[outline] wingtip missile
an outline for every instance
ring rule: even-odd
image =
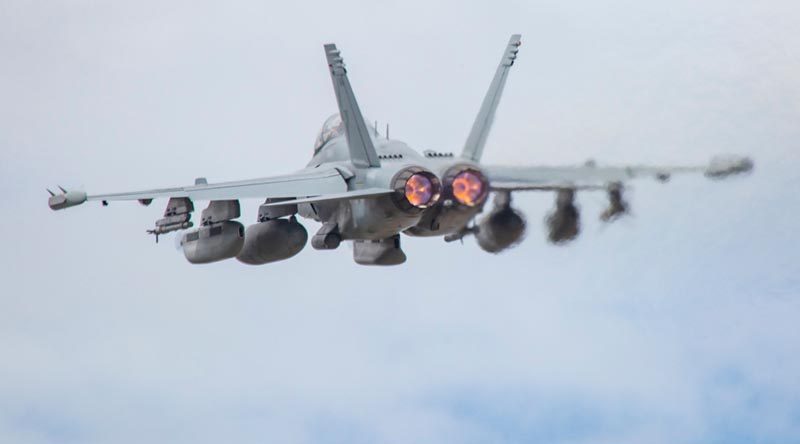
[[[747,173],[753,170],[754,166],[754,162],[751,158],[742,156],[717,156],[712,158],[704,173],[706,177],[717,179],[722,179],[734,175]]]
[[[57,194],[48,189],[47,190],[50,195],[48,199],[48,206],[53,210],[59,210],[82,204],[87,201],[87,193],[80,191],[68,191],[59,185],[58,187],[62,192],[61,194]]]

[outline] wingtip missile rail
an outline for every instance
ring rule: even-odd
[[[716,179],[722,179],[732,175],[742,174],[751,172],[754,167],[754,163],[752,159],[748,157],[730,156],[717,156],[712,158],[704,173],[705,177]]]
[[[68,191],[60,186],[58,188],[63,192],[58,194],[57,194],[49,190],[47,190],[50,195],[48,199],[48,206],[53,210],[60,210],[82,204],[87,201],[87,193],[80,191]]]

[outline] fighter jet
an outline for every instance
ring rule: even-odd
[[[519,243],[527,227],[522,213],[512,207],[512,191],[543,191],[556,193],[556,208],[546,220],[550,242],[561,243],[574,239],[580,231],[580,219],[574,200],[576,191],[601,190],[608,193],[610,205],[600,218],[611,221],[629,210],[623,198],[623,184],[630,179],[651,177],[664,182],[676,173],[702,173],[711,178],[721,178],[751,170],[754,162],[747,158],[730,157],[714,159],[709,165],[696,167],[598,166],[592,161],[580,166],[549,167],[535,166],[499,167],[481,164],[481,158],[508,75],[517,58],[522,36],[513,34],[503,50],[501,60],[461,152],[416,151],[400,140],[391,139],[365,120],[354,95],[340,50],[333,44],[323,45],[339,112],[326,120],[317,138],[312,159],[305,168],[293,173],[241,181],[210,183],[199,177],[193,185],[130,192],[88,195],[82,191],[49,192],[49,207],[55,211],[98,200],[105,206],[112,201],[137,201],[145,206],[160,198],[168,199],[164,214],[148,232],[156,236],[181,230],[180,244],[187,261],[197,265],[235,258],[244,264],[259,265],[292,258],[308,243],[308,233],[297,216],[320,222],[322,227],[310,238],[314,250],[336,250],[343,241],[352,241],[355,263],[366,265],[397,265],[406,261],[399,235],[441,237],[449,242],[473,235],[482,249],[495,254]],[[266,199],[259,207],[257,222],[247,227],[234,219],[240,218],[240,198]],[[191,220],[195,201],[209,201],[195,229]],[[475,220],[487,204],[491,193],[493,206],[479,222]]]

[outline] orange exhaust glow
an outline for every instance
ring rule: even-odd
[[[434,185],[431,179],[422,174],[414,174],[405,182],[405,196],[408,202],[415,207],[422,208],[426,207],[432,201],[434,194]]]
[[[484,182],[480,176],[474,172],[470,171],[464,171],[457,175],[452,182],[453,197],[461,204],[469,206],[475,206],[484,197],[485,187]]]

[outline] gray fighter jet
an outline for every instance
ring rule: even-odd
[[[511,192],[527,190],[549,191],[556,193],[556,208],[546,220],[550,241],[563,244],[579,234],[579,213],[573,201],[577,190],[602,190],[608,193],[610,205],[600,218],[611,221],[628,210],[622,194],[625,180],[648,176],[665,182],[674,173],[702,173],[711,178],[721,178],[753,169],[750,158],[717,158],[705,167],[602,167],[590,162],[580,166],[550,167],[493,167],[479,163],[503,89],[520,47],[520,35],[511,36],[461,154],[427,151],[419,153],[404,143],[381,134],[364,119],[349,82],[341,54],[334,44],[323,45],[339,110],[325,122],[317,138],[312,159],[304,169],[291,174],[242,181],[211,183],[200,177],[193,185],[122,193],[89,195],[80,191],[50,192],[49,207],[56,211],[91,201],[109,202],[135,200],[146,206],[159,197],[169,199],[163,216],[148,233],[158,235],[185,229],[179,242],[188,261],[199,265],[236,257],[242,263],[257,265],[287,259],[302,251],[308,240],[307,230],[297,221],[297,215],[322,223],[321,229],[310,238],[312,247],[319,250],[337,249],[342,241],[353,241],[355,262],[366,265],[397,265],[407,260],[401,248],[400,233],[412,236],[443,236],[447,242],[473,235],[482,249],[496,254],[520,242],[526,229],[523,215],[511,206]],[[259,208],[257,222],[246,228],[234,219],[240,216],[239,198],[267,199]],[[192,229],[191,214],[196,200],[211,201],[202,212],[198,228]],[[478,223],[474,221],[493,192],[493,207]]]

